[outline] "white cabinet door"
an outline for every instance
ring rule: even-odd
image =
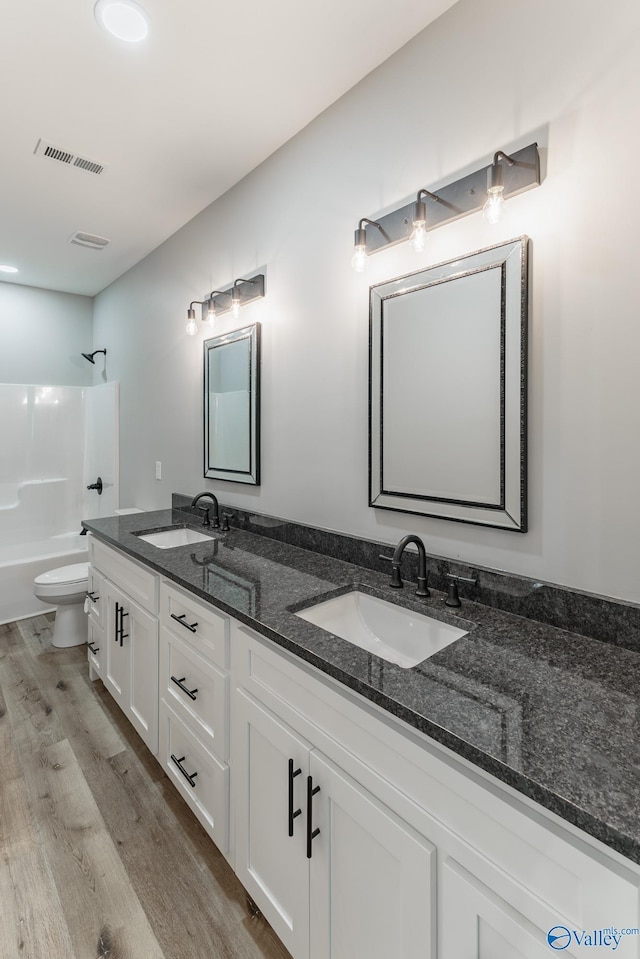
[[[306,786],[311,746],[271,712],[242,690],[236,693],[234,722],[237,730],[238,755],[234,767],[237,827],[236,870],[238,877],[284,944],[296,959],[306,959],[309,954],[309,861],[306,856],[305,835]]]
[[[443,864],[440,877],[441,891],[441,923],[439,933],[439,959],[547,959],[555,953],[575,959],[576,953],[571,947],[569,939],[557,938],[552,949],[547,938],[548,930],[539,930],[530,922],[453,859],[448,858]],[[564,931],[558,927],[557,934],[560,938]]]
[[[130,648],[130,677],[129,718],[143,740],[155,756],[158,752],[158,711],[159,689],[158,646],[158,620],[129,599],[125,605],[125,610],[130,615],[123,620],[128,627]]]
[[[106,612],[104,641],[106,649],[106,666],[103,671],[104,683],[154,755],[158,753],[158,620],[109,582],[105,582]]]
[[[360,956],[369,959],[435,959],[435,874],[436,854],[433,846],[323,755],[315,750],[310,757],[310,790],[317,790],[310,802],[309,838],[318,830],[310,845],[311,959],[353,959]],[[453,951],[449,956],[462,959]]]
[[[123,614],[123,593],[105,580],[103,591],[103,595],[106,600],[106,609],[103,604],[104,618],[104,639],[106,654],[106,663],[103,673],[103,680],[110,693],[123,711],[128,712],[129,690],[129,649],[128,628],[123,625],[127,619]]]

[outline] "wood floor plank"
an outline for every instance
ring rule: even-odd
[[[52,614],[45,614],[21,620],[16,624],[24,645],[31,655],[35,656],[42,652],[47,651],[51,649],[51,636],[54,618]],[[69,650],[60,650],[64,655]]]
[[[3,780],[0,784],[0,861],[7,864],[34,851],[39,842],[38,829],[32,815],[23,778],[16,778],[12,780]]]
[[[0,943],[6,942],[8,951],[2,954],[8,958],[43,959],[57,957],[68,959],[84,959],[83,955],[77,953],[74,949],[65,918],[45,853],[40,848],[10,863],[7,869],[9,880],[2,879],[3,910]],[[7,918],[4,913],[6,906]]]

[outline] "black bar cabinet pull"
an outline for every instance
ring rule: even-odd
[[[95,603],[99,600],[99,596],[96,596],[94,592],[87,591],[86,596],[94,603]]]
[[[312,829],[312,797],[320,791],[320,786],[313,787],[313,783],[312,776],[307,776],[307,852],[306,854],[308,859],[312,859],[312,841],[320,832],[320,828]]]
[[[194,788],[196,784],[194,780],[198,773],[196,772],[189,774],[186,770],[182,765],[182,763],[186,757],[184,756],[179,759],[176,758],[174,754],[171,754],[171,759],[175,764],[178,768],[184,777],[189,783]]]
[[[195,694],[199,691],[197,688],[190,690],[185,686],[183,684],[186,678],[187,677],[183,677],[178,680],[175,676],[171,675],[171,680],[188,696],[195,701],[197,698]]]
[[[189,624],[185,621],[186,617],[184,613],[179,616],[172,613],[169,615],[187,629],[194,633],[196,632],[196,628],[198,625],[198,623]]]
[[[115,605],[115,642],[117,643],[119,640],[119,619],[120,619],[119,615],[120,607],[118,602],[116,600]],[[119,644],[122,645],[122,642]]]
[[[91,642],[87,642],[88,647],[93,654],[97,654],[98,650],[99,652],[99,647],[97,647]]]
[[[123,624],[124,617],[129,615],[129,613],[124,611],[124,607],[120,605],[119,609],[120,617],[120,624],[119,628],[120,634],[120,645],[122,648],[124,638],[128,638],[128,634],[124,634],[124,622]]]
[[[291,757],[288,762],[288,833],[289,837],[293,837],[294,833],[294,819],[301,815],[302,811],[300,808],[294,811],[294,778],[301,774],[301,768],[294,770],[294,761]]]

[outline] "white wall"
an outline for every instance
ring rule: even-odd
[[[91,366],[80,354],[92,350],[92,318],[93,302],[90,297],[28,287],[0,280],[0,383],[13,384],[19,383],[55,386],[77,386],[90,385],[92,381]]]
[[[640,344],[638,241],[640,197],[636,184],[640,90],[640,6],[636,0],[617,0],[604,10],[598,0],[462,0],[227,194],[96,298],[94,317],[94,344],[109,348],[110,377],[121,381],[121,501],[148,507],[168,506],[171,491],[194,492],[209,486],[227,503],[392,543],[408,529],[424,536],[428,551],[639,602]],[[367,412],[368,284],[520,235],[532,237],[529,466],[530,532],[524,535],[377,510],[367,507]],[[262,487],[254,488],[202,480],[202,336],[184,335],[188,302],[266,265],[267,298],[245,309],[241,323],[263,322]],[[433,232],[426,252],[418,256],[405,245],[372,257],[367,275],[354,275],[349,265],[356,222],[407,202],[421,186],[432,189],[489,162],[495,149],[515,150],[536,139],[541,146],[545,177],[542,187],[510,201],[505,222],[491,229],[478,214]],[[154,481],[155,460],[163,461],[163,481]],[[429,416],[445,415],[447,397]],[[234,328],[225,316],[218,331]]]

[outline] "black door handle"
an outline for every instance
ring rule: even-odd
[[[198,698],[194,695],[198,692],[197,688],[190,690],[183,684],[186,678],[187,677],[182,677],[181,679],[177,679],[175,676],[171,675],[171,680],[188,696],[194,701]]]
[[[186,757],[184,756],[179,759],[176,758],[174,754],[171,754],[171,759],[175,764],[179,770],[192,787],[195,787],[196,784],[194,780],[198,773],[196,772],[189,774],[186,770],[182,765],[182,763]]]
[[[98,495],[101,495],[103,491],[103,481],[99,475],[95,483],[87,485],[87,490],[96,490],[98,493]]]
[[[294,811],[294,778],[301,774],[301,768],[294,769],[294,761],[291,757],[288,762],[288,834],[291,838],[294,834],[294,820],[303,813],[300,808]]]
[[[313,829],[312,822],[312,799],[320,790],[319,786],[313,787],[312,775],[307,777],[307,837],[307,858],[311,860],[312,854],[312,841],[320,832],[320,828]]]

